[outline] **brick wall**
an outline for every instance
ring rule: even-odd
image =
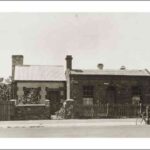
[[[81,104],[83,103],[82,98],[83,100],[83,86],[92,85],[94,88],[94,99],[98,105],[98,103],[107,103],[108,101],[106,98],[107,93],[106,92],[107,89],[109,85],[113,85],[116,89],[116,97],[117,103],[132,103],[132,87],[136,86],[140,86],[141,90],[142,99],[143,103],[150,103],[150,79],[146,77],[141,77],[123,76],[93,76],[83,75],[85,76],[79,75],[71,75],[70,84],[71,84],[70,91],[71,99],[74,99],[77,103]]]

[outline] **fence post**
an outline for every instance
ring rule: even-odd
[[[109,103],[107,103],[107,116],[108,118],[109,110]]]
[[[140,106],[139,114],[138,115],[142,114],[142,104],[141,103],[139,104]]]
[[[11,110],[10,108],[11,113],[10,111],[11,114],[10,115],[10,120],[14,120],[16,113],[15,115],[15,110],[16,102],[18,102],[14,99],[13,99],[11,101],[10,99],[10,104]]]
[[[146,119],[147,117],[146,123],[149,124],[150,124],[150,106],[147,106],[146,109]]]
[[[11,104],[15,106],[17,101],[14,99],[12,99],[10,100]]]

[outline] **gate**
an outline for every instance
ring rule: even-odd
[[[4,121],[11,120],[13,116],[14,112],[14,105],[9,101],[0,101],[0,121]]]

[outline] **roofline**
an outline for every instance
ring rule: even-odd
[[[150,71],[147,69],[144,70],[150,75]]]
[[[148,75],[125,75],[111,74],[78,74],[70,73],[70,75],[78,75],[85,76],[83,75],[88,76],[128,76],[132,77],[130,76],[135,77],[133,76],[138,77],[150,77],[149,73]]]
[[[43,66],[56,67],[64,67],[64,65],[36,65],[38,64],[32,65],[25,64],[21,65],[17,65],[14,67],[24,67],[37,66]]]
[[[14,82],[66,82],[66,80],[14,80]]]

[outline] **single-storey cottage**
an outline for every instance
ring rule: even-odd
[[[150,74],[148,70],[147,69],[141,70],[132,70],[126,69],[124,65],[119,69],[118,70],[108,69],[104,69],[104,68],[103,64],[98,64],[97,69],[72,69],[72,57],[71,55],[66,57],[66,63],[67,69],[66,73],[67,81],[67,98],[70,99],[74,99],[76,103],[81,105],[106,104],[106,103],[113,104],[132,104],[141,103],[145,104],[150,103]]]
[[[55,65],[51,66],[52,65],[24,65],[23,62],[23,56],[21,55],[13,55],[12,58],[12,71],[13,87],[13,91],[12,95],[14,99],[17,99],[17,103],[30,104],[44,104],[46,99],[50,100],[51,109],[51,113],[53,113],[57,111],[61,106],[61,105],[66,98],[66,83],[65,72],[63,66],[59,66]]]

